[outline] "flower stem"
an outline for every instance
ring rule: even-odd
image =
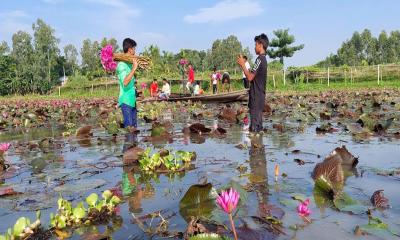
[[[230,212],[229,216],[231,224],[231,226],[234,236],[235,240],[238,240],[237,234],[235,228],[235,227],[233,220],[232,215]]]

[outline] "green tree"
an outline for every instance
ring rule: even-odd
[[[8,54],[8,53],[10,50],[8,45],[6,41],[2,41],[0,44],[0,56],[7,54]]]
[[[15,93],[24,94],[28,92],[33,83],[33,75],[32,73],[36,65],[33,65],[34,61],[34,51],[32,45],[32,38],[30,34],[26,32],[22,31],[18,31],[17,33],[13,34],[12,39],[12,50],[11,55],[14,60],[15,64],[15,73],[9,85],[10,89],[9,93]]]
[[[289,29],[280,29],[273,32],[276,37],[270,42],[270,47],[273,48],[267,51],[268,56],[273,59],[278,58],[281,63],[284,64],[284,58],[287,57],[292,57],[296,51],[298,51],[304,48],[304,44],[303,44],[296,46],[290,46],[295,42],[295,38],[294,35],[290,35],[289,33]]]
[[[101,76],[104,72],[101,65],[99,53],[100,49],[100,45],[96,40],[92,43],[90,39],[86,39],[83,41],[83,45],[81,49],[82,64],[82,68],[83,72],[86,76],[91,77]]]
[[[64,47],[64,49],[65,67],[66,75],[68,75],[75,74],[78,64],[78,52],[75,46],[71,44],[69,44]]]
[[[118,52],[119,50],[119,46],[116,39],[114,38],[112,38],[108,39],[104,37],[101,42],[101,44],[100,44],[102,48],[108,44],[111,44],[113,46],[113,50],[114,52]]]
[[[55,71],[58,64],[57,62],[60,52],[58,46],[59,40],[55,36],[55,30],[48,25],[42,20],[38,19],[32,26],[34,34],[34,56],[33,79],[34,83],[30,86],[32,91],[42,93],[49,91],[54,85],[58,83],[59,73]]]

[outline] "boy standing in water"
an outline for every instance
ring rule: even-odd
[[[264,33],[260,35],[255,37],[255,52],[258,56],[255,62],[254,68],[250,71],[245,67],[246,59],[242,56],[238,56],[237,62],[241,67],[243,72],[250,83],[249,99],[250,119],[251,117],[250,130],[252,132],[259,132],[263,130],[263,121],[262,116],[265,103],[266,80],[267,74],[267,68],[266,51],[269,44],[268,37]]]
[[[123,116],[123,123],[125,128],[130,127],[137,128],[137,115],[136,102],[135,79],[134,75],[137,69],[138,64],[135,58],[131,64],[122,61],[118,63],[116,70],[119,82],[120,93],[119,94],[118,106],[121,108]],[[123,39],[123,51],[128,54],[135,55],[136,42],[129,38]]]

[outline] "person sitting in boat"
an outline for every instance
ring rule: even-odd
[[[150,86],[150,96],[153,97],[158,97],[158,90],[159,92],[158,86],[157,79],[153,79],[153,81],[151,85]]]
[[[230,89],[230,76],[228,72],[224,72],[222,76],[222,90],[223,92],[228,91],[229,93]]]
[[[164,100],[168,99],[171,93],[170,85],[165,77],[164,79],[163,77],[163,84],[161,92],[159,96],[159,98]]]

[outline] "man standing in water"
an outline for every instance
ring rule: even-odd
[[[242,56],[238,56],[237,62],[241,67],[243,72],[250,83],[249,99],[250,119],[251,117],[250,132],[259,132],[263,130],[263,121],[262,116],[265,103],[266,80],[267,74],[267,68],[266,51],[269,44],[268,38],[263,32],[262,34],[254,38],[255,44],[255,52],[258,56],[255,62],[254,68],[250,71],[246,68],[246,59]]]
[[[134,75],[138,66],[136,59],[135,58],[131,64],[122,61],[118,63],[116,71],[118,77],[120,90],[118,102],[118,106],[121,108],[123,116],[123,123],[125,128],[130,127],[137,128],[137,119],[136,98],[135,83],[135,79]],[[135,55],[136,42],[129,38],[123,39],[123,49],[124,53]]]

